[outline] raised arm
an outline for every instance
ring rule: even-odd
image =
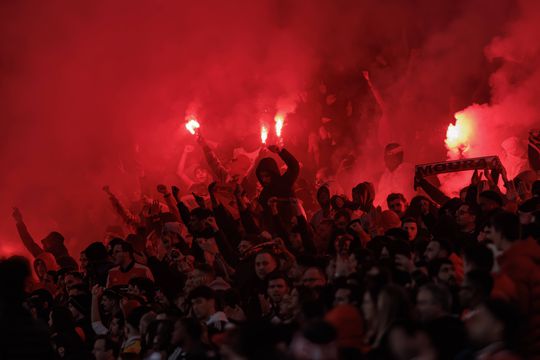
[[[197,140],[202,149],[206,159],[207,163],[211,170],[214,176],[216,181],[223,182],[221,183],[227,182],[230,176],[228,171],[223,165],[212,149],[210,147],[202,136],[202,135],[198,134]]]
[[[285,181],[292,186],[298,177],[300,169],[299,163],[295,157],[289,152],[285,148],[279,149],[276,145],[272,145],[267,148],[272,152],[277,153],[287,166],[287,171],[281,176]]]
[[[12,215],[16,223],[17,230],[22,241],[27,250],[35,257],[39,255],[45,251],[35,242],[33,238],[30,234],[25,224],[24,223],[22,215],[18,208],[14,206]]]
[[[140,225],[141,221],[138,216],[133,215],[124,205],[110,190],[109,186],[104,186],[103,189],[109,196],[109,199],[115,210],[126,223],[134,228],[138,227]]]
[[[179,210],[178,210],[176,202],[175,202],[171,192],[169,191],[165,185],[161,184],[157,185],[157,191],[163,195],[165,202],[168,207],[170,212],[172,213],[176,220],[177,221],[181,223],[182,221]]]

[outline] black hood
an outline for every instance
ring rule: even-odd
[[[260,183],[262,184],[260,173],[264,171],[269,173],[271,175],[272,179],[273,180],[281,175],[280,174],[279,168],[276,162],[273,158],[268,157],[260,160],[259,164],[257,165],[256,172],[257,177]]]

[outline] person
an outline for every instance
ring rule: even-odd
[[[224,312],[217,310],[217,298],[215,292],[210,288],[206,286],[199,286],[191,291],[188,297],[192,307],[193,314],[195,318],[205,323],[208,327],[209,332],[213,334],[224,331],[228,323],[228,320]]]
[[[125,327],[124,331],[125,335],[125,339],[121,347],[120,354],[128,353],[139,354],[141,351],[141,333],[140,329],[141,321],[144,315],[150,312],[149,308],[144,306],[140,306],[133,309],[129,314],[126,319]]]
[[[46,323],[32,317],[31,313],[22,305],[25,297],[25,285],[31,275],[29,261],[22,257],[13,256],[6,259],[0,259],[0,284],[1,288],[0,295],[0,359],[38,359],[51,360],[56,358],[48,334]]]
[[[383,205],[385,198],[384,199],[385,194],[394,193],[402,193],[405,198],[412,199],[414,196],[413,181],[414,173],[414,169],[411,164],[404,162],[404,154],[403,147],[397,143],[391,143],[386,146],[384,152],[384,160],[386,168],[379,181],[375,203],[377,205]]]
[[[407,237],[409,241],[414,241],[417,239],[418,233],[418,224],[416,220],[412,218],[406,218],[402,220],[402,227],[407,233]]]
[[[279,313],[279,306],[285,295],[289,294],[291,287],[290,281],[283,273],[277,272],[273,272],[268,275],[266,279],[268,284],[267,289],[267,294],[269,302],[265,309],[263,309],[263,315],[269,318],[273,318],[275,316]]]
[[[98,335],[95,340],[92,352],[96,360],[114,360],[118,358],[119,352],[119,346],[109,338],[104,335]]]
[[[323,269],[314,266],[312,267],[308,267],[304,272],[302,276],[302,284],[307,287],[313,288],[318,287],[324,287],[327,283],[326,274]]]
[[[421,287],[418,291],[416,302],[416,306],[420,320],[426,322],[451,315],[452,299],[451,293],[445,285],[439,285],[430,283]]]
[[[41,240],[42,247],[38,245],[30,234],[23,220],[23,216],[18,208],[13,208],[13,217],[16,223],[17,230],[22,241],[27,250],[36,258],[41,254],[45,252],[49,252],[53,255],[58,266],[72,270],[77,270],[78,268],[77,262],[70,256],[66,247],[64,244],[64,238],[59,232],[50,232],[45,238]]]
[[[474,358],[479,359],[498,359],[519,360],[520,358],[516,353],[512,351],[516,344],[517,336],[519,333],[519,321],[516,321],[519,315],[515,308],[510,304],[498,299],[487,299],[479,305],[472,318],[466,324],[468,335],[473,345]]]
[[[386,202],[389,210],[394,212],[395,213],[401,218],[403,217],[406,212],[408,206],[407,201],[403,194],[399,193],[390,193],[386,199]]]
[[[144,265],[135,262],[133,254],[133,247],[128,243],[122,240],[114,242],[111,251],[111,255],[114,261],[115,267],[111,268],[108,272],[107,285],[105,286],[109,288],[111,287],[121,285],[127,286],[130,279],[137,277],[145,277],[153,281],[154,279],[150,269]]]
[[[498,259],[501,273],[506,274],[516,286],[517,294],[517,304],[522,316],[526,319],[526,326],[523,332],[522,342],[523,355],[531,357],[540,356],[540,304],[536,300],[540,295],[540,268],[539,264],[540,258],[540,245],[532,238],[521,240],[519,217],[513,213],[501,212],[492,217],[489,227],[490,231],[489,238],[499,250],[503,252]]]
[[[270,198],[275,197],[279,199],[286,199],[294,197],[294,185],[299,174],[300,167],[298,161],[285,149],[272,144],[268,149],[279,156],[283,160],[287,166],[285,173],[281,174],[276,162],[273,158],[267,157],[260,160],[256,168],[256,175],[262,187],[262,189],[258,197],[259,202],[263,208],[268,211],[268,202]]]
[[[468,313],[470,312],[474,312],[480,304],[490,298],[493,288],[494,281],[490,273],[479,270],[473,270],[466,273],[464,280],[459,289],[459,303],[463,311]]]

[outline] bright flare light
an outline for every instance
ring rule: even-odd
[[[186,129],[193,135],[195,135],[196,131],[196,130],[200,128],[200,126],[199,122],[195,119],[190,119],[185,125]]]
[[[470,147],[470,143],[473,131],[471,120],[466,116],[462,113],[456,113],[455,116],[455,124],[449,124],[446,134],[445,144],[452,155],[458,155],[465,153]]]
[[[284,123],[284,116],[279,114],[277,114],[274,119],[275,121],[275,132],[277,137],[280,138],[281,136],[282,130]]]
[[[268,137],[268,130],[266,126],[264,124],[261,128],[261,142],[265,145]]]

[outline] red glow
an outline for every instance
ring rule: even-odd
[[[261,135],[261,140],[262,144],[266,144],[266,143],[268,136],[268,130],[266,126],[264,124],[261,128],[260,137]]]
[[[195,119],[190,119],[185,125],[186,129],[193,135],[195,135],[196,131],[200,128],[200,126],[199,122]]]
[[[275,132],[277,137],[280,138],[281,138],[283,125],[284,125],[284,116],[280,114],[277,114],[274,119],[275,121]]]
[[[452,158],[460,157],[469,150],[473,134],[473,128],[471,122],[472,120],[463,113],[455,113],[455,124],[449,124],[446,134],[445,144],[449,151],[449,157]]]

